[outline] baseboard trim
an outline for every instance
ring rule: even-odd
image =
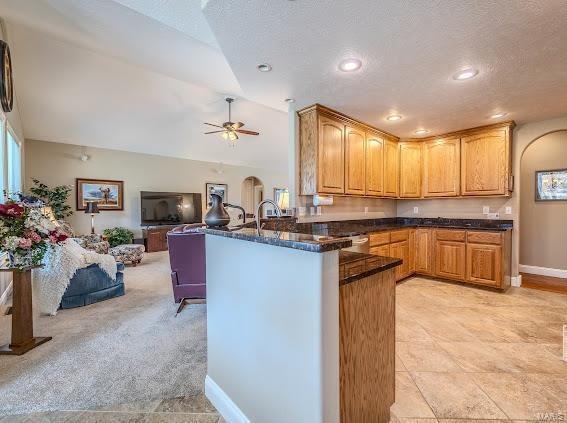
[[[522,283],[522,275],[519,275],[515,277],[511,277],[511,286],[516,287],[521,287]]]
[[[546,276],[561,278],[567,278],[567,270],[550,268],[540,267],[536,266],[524,265],[520,264],[519,267],[520,272]]]
[[[13,282],[10,282],[10,283],[0,297],[0,307],[1,307],[5,306],[7,302],[10,297],[12,292]]]
[[[250,420],[246,416],[239,408],[217,384],[207,375],[205,379],[205,394],[210,401],[228,423],[250,423]]]

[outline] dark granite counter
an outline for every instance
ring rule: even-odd
[[[352,244],[352,240],[342,237],[317,235],[304,233],[282,231],[268,230],[261,229],[259,233],[255,227],[239,227],[231,228],[226,227],[222,228],[203,228],[199,230],[206,234],[221,236],[254,242],[320,253],[350,247]]]
[[[392,268],[402,264],[402,260],[398,258],[385,257],[368,254],[346,251],[341,251],[339,254],[339,285],[348,284],[375,274]]]

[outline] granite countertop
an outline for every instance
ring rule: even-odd
[[[389,257],[378,256],[369,254],[346,251],[339,252],[339,285],[348,284],[375,274],[395,267],[402,264],[402,259]]]
[[[320,253],[345,248],[352,246],[352,240],[342,237],[318,235],[294,232],[267,230],[262,229],[258,232],[256,228],[246,227],[237,227],[233,228],[225,227],[219,228],[203,228],[199,230],[206,234],[214,235],[260,243]]]

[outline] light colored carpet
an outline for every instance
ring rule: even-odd
[[[126,295],[85,307],[61,311],[54,317],[41,316],[36,319],[35,336],[53,336],[53,340],[20,357],[0,356],[0,415],[53,410],[81,410],[134,402],[202,394],[206,367],[206,305],[191,305],[176,317],[171,289],[170,272],[167,252],[147,254],[139,267],[127,267],[125,273]],[[0,345],[10,342],[10,316],[0,316]]]

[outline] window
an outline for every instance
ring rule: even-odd
[[[22,191],[21,164],[21,145],[11,130],[6,130],[7,148],[7,188],[8,193],[12,194],[17,193]]]

